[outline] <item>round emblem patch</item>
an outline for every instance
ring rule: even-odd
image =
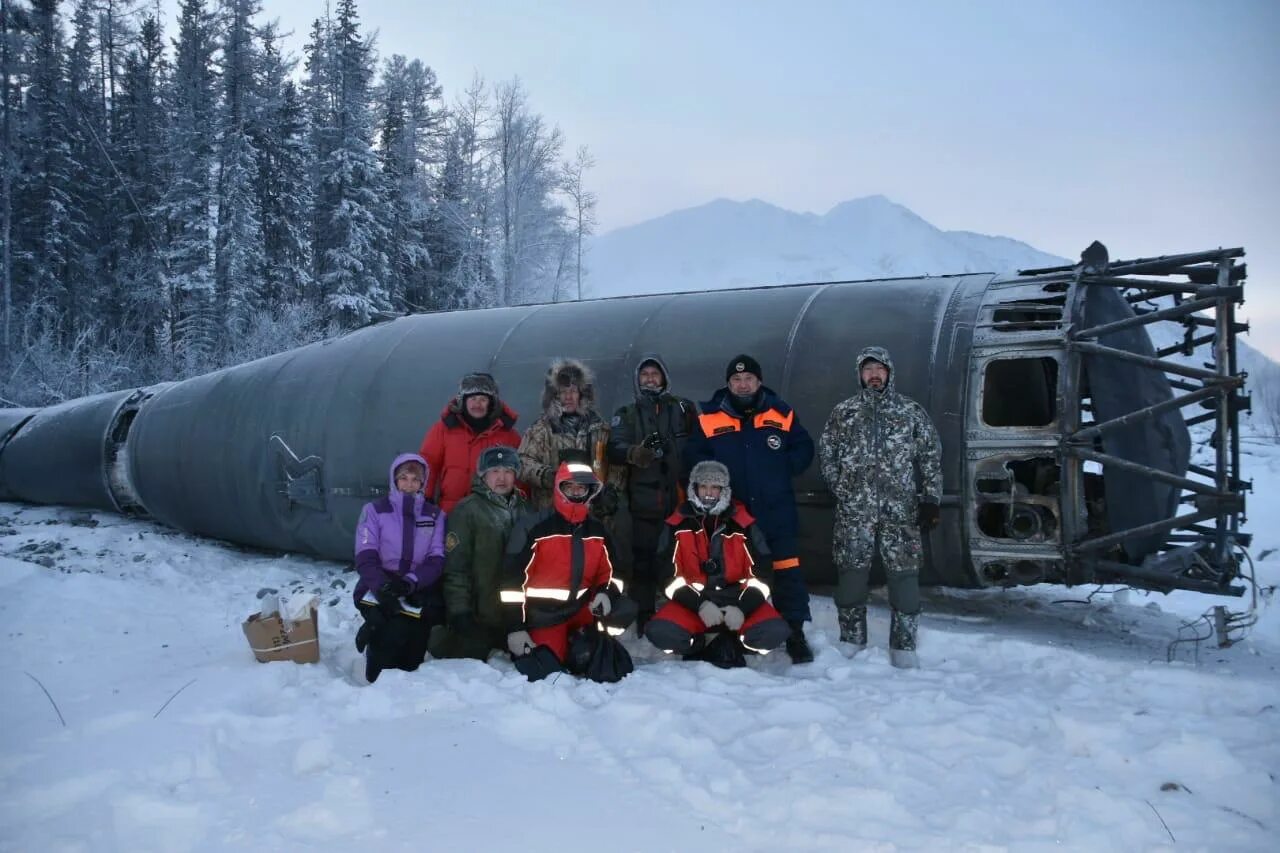
[[[782,441],[780,437],[776,435],[770,435],[766,440],[768,447],[773,450],[779,450],[782,445]]]
[[[445,548],[446,552],[450,552],[456,548],[460,542],[459,538],[455,532],[449,532],[446,537],[445,544]]]
[[[735,364],[735,372],[743,372],[746,370],[746,366],[743,362],[739,362]]]

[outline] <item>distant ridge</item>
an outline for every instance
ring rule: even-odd
[[[938,229],[910,210],[879,194],[842,202],[823,215],[790,211],[757,199],[742,201],[717,199],[697,207],[679,210],[593,238],[586,261],[588,293],[595,297],[805,282],[978,272],[997,272],[1070,263],[1012,238]]]

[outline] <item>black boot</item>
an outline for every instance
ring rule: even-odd
[[[785,645],[786,652],[795,664],[809,663],[814,660],[814,655],[805,637],[803,629],[803,622],[789,622],[792,632]]]
[[[890,640],[890,656],[892,665],[899,668],[918,668],[918,661],[916,650],[917,638],[918,614],[905,614],[895,609],[891,613]]]
[[[365,622],[359,628],[355,636],[355,645],[358,652],[363,654],[372,639],[376,629],[371,623]]]
[[[707,645],[705,634],[699,634],[693,638],[688,650],[683,653],[683,661],[701,661]]]

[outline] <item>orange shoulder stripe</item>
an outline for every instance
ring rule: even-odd
[[[756,415],[752,423],[757,429],[774,428],[785,432],[790,431],[794,420],[794,411],[790,411],[784,416],[776,409],[772,408]]]
[[[705,437],[712,437],[719,434],[739,431],[741,428],[739,420],[722,411],[717,411],[712,413],[699,415],[699,424]]]

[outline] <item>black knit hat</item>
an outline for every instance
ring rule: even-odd
[[[746,354],[741,354],[731,359],[726,368],[725,378],[726,383],[733,374],[743,372],[750,373],[756,376],[758,380],[763,381],[762,371],[758,361]]]

